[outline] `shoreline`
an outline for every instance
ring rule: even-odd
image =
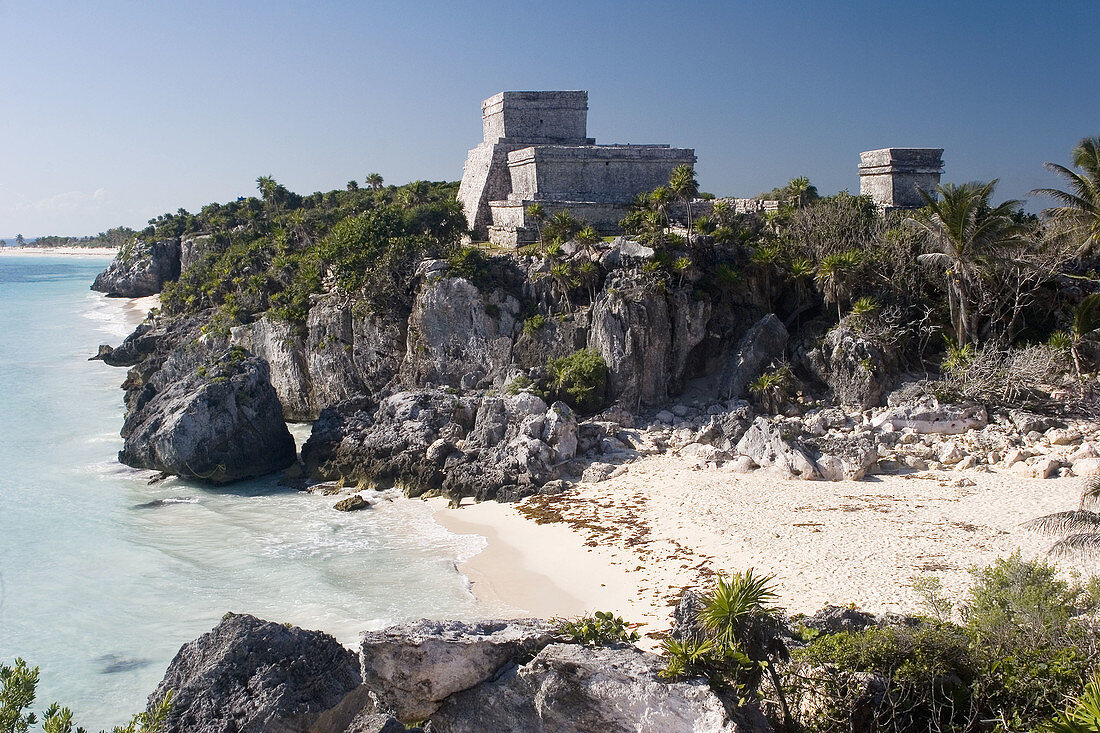
[[[812,614],[826,605],[854,605],[869,612],[922,613],[921,602],[910,582],[921,575],[939,578],[947,595],[957,601],[965,596],[971,581],[970,570],[1019,551],[1025,559],[1043,558],[1053,539],[1021,528],[1028,519],[1075,507],[1085,478],[1030,479],[1004,472],[942,471],[870,476],[866,480],[838,482],[783,480],[771,476],[695,470],[686,459],[660,454],[631,463],[626,474],[598,484],[584,484],[561,495],[536,496],[514,504],[480,503],[449,509],[443,499],[436,500],[435,520],[452,532],[485,536],[486,549],[456,566],[470,581],[473,594],[483,603],[508,606],[515,615],[572,617],[598,610],[611,611],[640,626],[644,645],[655,646],[654,636],[670,628],[670,615],[683,587],[710,586],[716,573],[750,569],[775,576],[777,603],[791,613]],[[1086,578],[1095,571],[1086,560],[1059,558],[1055,562],[1064,574]],[[542,525],[520,512],[532,514],[559,519]]]
[[[57,255],[76,256],[91,256],[104,257],[117,255],[119,250],[115,248],[69,247],[5,247],[0,247],[0,255],[25,256]]]

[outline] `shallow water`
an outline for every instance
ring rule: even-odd
[[[333,498],[288,491],[265,479],[214,490],[174,479],[149,486],[150,472],[128,469],[114,460],[121,443],[123,370],[87,360],[101,343],[118,344],[130,329],[125,320],[126,301],[90,293],[88,286],[107,258],[0,257],[0,597],[0,659],[9,664],[17,655],[42,668],[38,707],[56,698],[73,707],[79,723],[93,730],[121,723],[142,706],[180,645],[208,630],[229,610],[328,631],[345,643],[353,643],[359,631],[415,618],[483,615],[453,563],[482,549],[484,539],[450,534],[433,522],[428,506],[387,491],[372,497],[375,509],[352,514],[332,511]],[[309,427],[295,426],[296,437],[303,441]]]

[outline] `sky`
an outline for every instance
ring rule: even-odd
[[[718,195],[750,196],[805,174],[823,194],[858,190],[858,152],[887,146],[944,148],[945,182],[1001,179],[995,198],[1023,198],[1029,189],[1060,183],[1041,167],[1044,160],[1069,164],[1070,151],[1082,137],[1100,134],[1100,93],[1095,56],[1100,0],[923,1],[617,2],[437,2],[222,0],[208,2],[0,0],[0,101],[0,236],[86,235],[120,225],[138,228],[156,214],[255,193],[257,176],[270,175],[299,194],[331,190],[379,171],[388,183],[460,179],[465,153],[481,139],[480,101],[501,90],[588,89],[589,135],[601,143],[664,143],[696,149],[700,188]]]

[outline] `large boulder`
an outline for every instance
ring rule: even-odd
[[[806,479],[816,478],[818,472],[814,462],[800,446],[786,442],[777,424],[765,417],[757,417],[738,442],[735,449],[738,454],[749,457],[759,466],[763,468],[773,467],[790,476]]]
[[[432,733],[480,733],[486,731],[523,731],[527,733],[622,733],[688,731],[699,733],[746,731],[751,729],[732,720],[722,702],[703,679],[668,682],[659,678],[660,658],[631,646],[606,648],[567,644],[550,644],[525,665],[509,667],[492,680],[449,697],[431,718]]]
[[[783,355],[788,339],[788,333],[782,322],[774,313],[770,313],[759,320],[744,334],[732,355],[725,365],[719,377],[718,392],[726,398],[738,398],[743,396],[748,385],[774,359]]]
[[[282,407],[269,379],[268,363],[237,347],[212,350],[201,344],[189,344],[175,349],[161,367],[143,385],[134,385],[127,397],[128,412],[121,432],[126,441],[118,456],[121,463],[138,468],[150,469],[218,484],[263,475],[289,467],[296,459],[295,445],[283,419]]]
[[[293,733],[309,731],[323,713],[335,707],[361,685],[357,656],[326,634],[262,620],[249,615],[228,614],[212,631],[181,647],[149,701],[150,710],[158,704],[169,690],[173,693],[171,709],[163,733]]]
[[[865,409],[881,404],[886,390],[886,381],[891,370],[892,360],[880,346],[863,337],[847,326],[842,324],[829,331],[820,348],[809,350],[808,359],[816,378],[828,385],[837,404],[858,406]]]
[[[91,289],[115,297],[141,297],[159,293],[165,283],[178,279],[180,272],[180,241],[177,237],[153,242],[137,239],[122,247],[105,271],[96,277]]]
[[[982,429],[988,424],[988,416],[985,407],[981,405],[966,406],[951,404],[941,404],[932,396],[918,402],[893,407],[872,418],[871,425],[877,429],[889,424],[896,430],[908,428],[922,434],[959,434],[971,429]]]
[[[381,707],[390,710],[397,718],[407,721],[428,719],[448,697],[473,687],[494,676],[503,665],[527,659],[554,640],[552,624],[536,619],[470,622],[425,620],[362,634],[360,647],[361,673],[364,684],[376,695]],[[480,730],[518,730],[522,728],[489,728]]]
[[[503,487],[529,487],[528,496],[548,481],[559,478],[559,466],[573,458],[578,447],[576,416],[565,404],[556,403],[548,408],[541,398],[526,392],[507,397],[458,396],[443,390],[422,389],[395,393],[376,404],[350,405],[323,411],[301,455],[308,473],[318,479],[345,479],[401,488],[408,496],[446,494],[452,497],[475,496],[479,499],[495,499]],[[517,499],[524,491],[512,491],[504,495]]]

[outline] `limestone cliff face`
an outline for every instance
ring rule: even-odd
[[[105,271],[96,277],[91,289],[117,297],[141,297],[159,293],[166,282],[177,279],[180,274],[180,241],[178,237],[149,243],[137,240],[122,248]]]

